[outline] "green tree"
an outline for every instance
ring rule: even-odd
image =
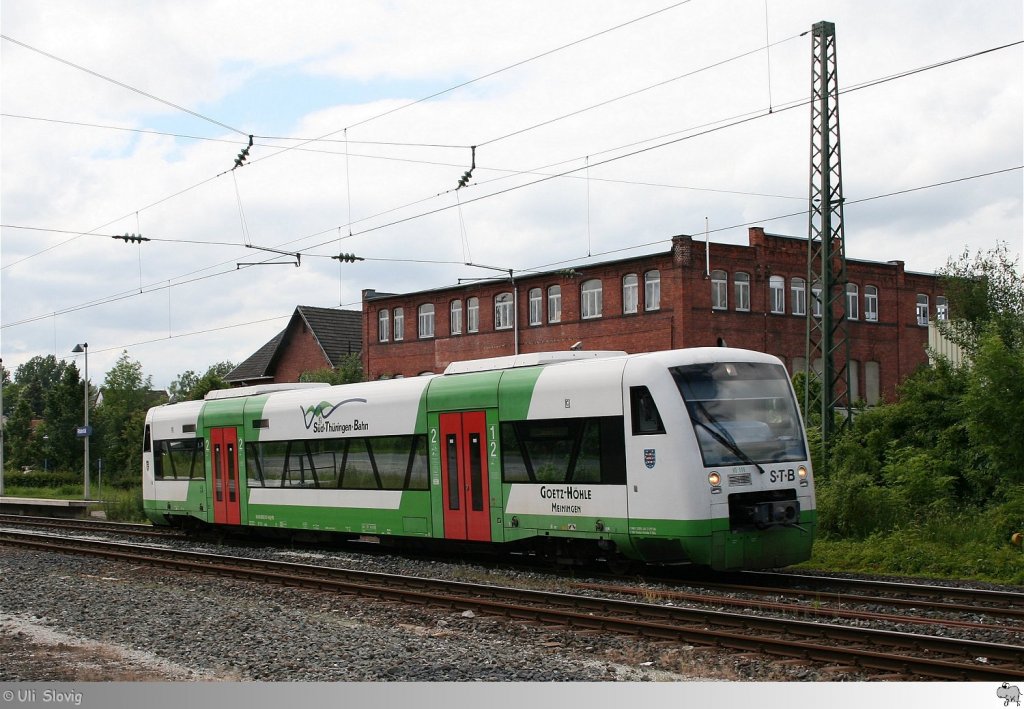
[[[987,456],[992,473],[1005,483],[1024,485],[1024,346],[1010,347],[1000,332],[998,326],[990,325],[981,333],[968,376],[968,384],[964,399],[967,429],[971,443]]]
[[[102,405],[97,408],[96,418],[102,440],[102,456],[105,462],[105,470],[110,472],[111,480],[137,476],[141,468],[141,446],[144,416],[151,403],[155,403],[151,397],[152,377],[144,376],[140,363],[129,358],[127,352],[123,352],[115,364],[107,373],[104,384]]]
[[[32,426],[33,414],[31,408],[30,400],[26,397],[18,397],[13,407],[5,429],[5,441],[9,446],[5,461],[5,465],[17,470],[27,467],[33,467],[42,460],[41,455],[41,447],[34,437]]]
[[[204,398],[207,393],[214,390],[229,388],[230,386],[223,378],[236,366],[229,361],[223,361],[210,366],[201,377],[193,370],[187,370],[178,376],[170,385],[169,392],[172,401],[181,401],[198,400]]]
[[[171,402],[177,402],[190,400],[189,394],[199,381],[199,375],[193,370],[190,369],[178,375],[176,379],[172,381],[168,390]]]
[[[59,361],[52,355],[34,357],[18,367],[15,372],[15,381],[28,400],[33,416],[40,417],[44,415],[46,403],[46,392],[60,381],[69,364],[63,360]]]
[[[320,382],[334,385],[364,382],[361,357],[358,353],[344,355],[336,368],[326,368],[304,372],[299,377],[299,382]]]
[[[0,398],[2,398],[2,405],[0,405],[0,426],[4,426],[4,434],[2,437],[2,458],[5,468],[9,461],[10,449],[10,442],[6,432],[6,428],[5,424],[6,418],[13,410],[13,406],[17,398],[17,391],[12,391],[10,371],[0,361]]]
[[[941,333],[972,356],[978,351],[984,333],[995,333],[1012,351],[1024,348],[1024,282],[1016,264],[1009,255],[1006,243],[1001,241],[995,248],[972,256],[967,249],[956,259],[950,259],[945,267],[939,271],[943,288],[950,302],[951,318],[937,323]]]
[[[971,445],[987,459],[988,466],[981,469],[981,475],[1009,485],[1024,485],[1024,279],[1004,242],[994,248],[971,256],[967,250],[957,259],[951,259],[942,271],[944,287],[950,300],[952,319],[938,324],[943,334],[962,348],[967,354],[967,385],[963,400],[963,411]]]
[[[69,470],[82,463],[82,445],[76,434],[76,428],[84,423],[84,384],[79,376],[79,372],[75,364],[64,367],[59,381],[46,391],[44,417],[38,432],[45,436],[45,454],[49,460],[52,468]]]
[[[943,279],[953,319],[937,323],[944,334],[964,350],[968,359],[958,366],[940,357],[932,366],[922,367],[901,384],[897,401],[860,413],[834,447],[835,468],[818,480],[822,530],[842,535],[863,536],[904,525],[919,526],[963,512],[971,519],[991,518],[1001,534],[1024,521],[1019,512],[1024,509],[1024,283],[1003,245],[974,257],[967,253],[948,263]]]

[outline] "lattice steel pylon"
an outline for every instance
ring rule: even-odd
[[[805,412],[820,411],[823,447],[827,459],[837,426],[843,426],[848,417],[835,418],[836,410],[849,405],[849,345],[847,331],[847,276],[844,240],[836,45],[834,23],[822,21],[812,26],[812,88],[808,250],[808,281],[811,297],[806,319],[806,374],[804,396]]]

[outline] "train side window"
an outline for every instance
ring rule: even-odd
[[[152,448],[151,429],[150,425],[146,424],[144,432],[144,452],[151,452]]]
[[[335,438],[247,443],[245,460],[248,486],[255,487],[308,488],[385,490],[429,490],[428,450],[425,434],[409,436],[386,436],[359,438]]]
[[[503,422],[501,428],[503,482],[599,484],[624,484],[625,478],[623,416],[584,418],[535,420]]]
[[[662,434],[666,432],[659,412],[653,397],[646,386],[635,386],[630,388],[631,403],[632,435],[643,435]]]
[[[266,486],[261,455],[261,450],[257,444],[252,442],[245,443],[245,454],[246,478],[248,487],[262,487]]]

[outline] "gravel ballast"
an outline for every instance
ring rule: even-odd
[[[85,557],[25,551],[0,545],[0,563],[4,581],[0,588],[0,681],[78,680],[377,681],[560,681],[711,679],[697,672],[659,669],[670,649],[620,637],[588,634],[476,615],[219,578],[166,571]],[[701,652],[677,647],[674,652]]]
[[[82,556],[28,551],[0,544],[0,681],[403,681],[647,681],[796,680],[841,681],[866,679],[850,668],[812,666],[750,653],[736,653],[673,642],[646,641],[627,636],[547,626],[445,609],[425,607],[149,567]],[[366,570],[579,593],[570,580],[542,573],[390,554],[369,554],[345,549],[321,551],[274,547],[232,547],[181,540],[159,543],[197,551]],[[1006,633],[991,629],[975,639],[1006,642]]]

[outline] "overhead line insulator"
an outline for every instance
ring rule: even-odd
[[[123,235],[115,235],[110,238],[123,240],[127,243],[140,243],[144,241],[150,241],[150,239],[142,236],[141,234],[132,234],[126,233]]]

